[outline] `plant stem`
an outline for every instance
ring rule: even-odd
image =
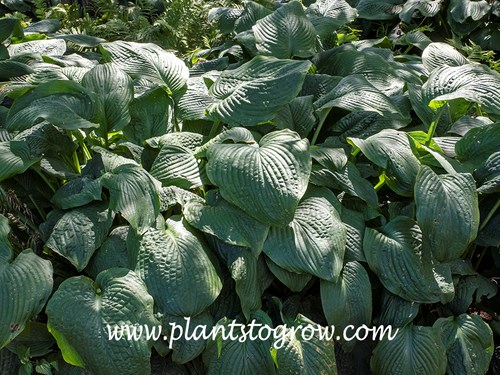
[[[312,139],[311,144],[312,145],[314,145],[316,142],[323,125],[327,117],[331,110],[331,108],[327,110],[324,110],[322,114],[320,116],[320,120],[317,127]]]
[[[33,168],[38,175],[42,178],[49,187],[51,189],[52,193],[55,193],[57,189],[54,186],[47,177],[47,175],[46,177],[42,171],[41,171],[39,166],[33,166]]]
[[[429,147],[433,137],[438,124],[441,116],[444,109],[444,105],[437,110],[436,116],[434,120],[430,125],[427,135],[427,141],[426,139],[425,144],[428,148]]]
[[[220,131],[222,129],[222,125],[221,125],[220,121],[215,121],[213,124],[209,134],[209,139],[211,139],[215,137]]]
[[[379,179],[378,183],[374,186],[374,190],[377,192],[384,186],[386,181],[385,176],[385,174],[381,174],[380,176],[379,174]]]
[[[478,232],[482,231],[488,223],[493,216],[496,211],[500,206],[500,198],[499,198],[488,214],[483,221],[480,227],[479,228]]]

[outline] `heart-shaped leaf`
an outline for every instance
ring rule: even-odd
[[[449,266],[437,264],[432,258],[430,251],[422,248],[422,233],[416,222],[407,217],[399,216],[378,230],[366,228],[363,244],[366,259],[371,269],[379,278],[386,289],[395,294],[411,302],[430,303],[440,302],[445,303],[451,301],[454,295],[454,289]]]
[[[275,263],[286,270],[291,272],[311,274],[328,281],[336,281],[342,269],[346,239],[346,231],[341,221],[339,211],[340,205],[331,191],[325,188],[310,188],[298,206],[293,221],[286,227],[271,227],[263,249],[264,253]]]
[[[429,250],[438,261],[443,262],[453,261],[461,257],[466,250],[469,243],[477,237],[480,216],[475,182],[472,175],[462,173],[438,175],[426,166],[422,166],[417,176],[415,188],[416,217],[422,231],[423,239],[423,246]]]
[[[127,336],[127,330],[132,334],[134,328],[141,329],[146,325],[151,329],[159,324],[153,315],[153,300],[142,281],[133,271],[117,268],[113,268],[99,274],[95,282],[84,276],[72,277],[63,282],[48,303],[46,310],[49,330],[56,339],[65,361],[73,365],[88,368],[92,373],[106,375],[126,374],[131,375],[150,374],[150,360],[152,341],[144,334],[138,335],[138,340]],[[110,333],[123,334],[118,338],[112,339]]]
[[[298,94],[307,73],[311,65],[309,61],[280,60],[272,57],[262,56],[257,57],[235,69],[223,71],[217,80],[209,89],[209,94],[216,99],[215,103],[208,107],[208,116],[213,119],[232,124],[253,125],[271,120],[276,114]]]
[[[12,340],[22,332],[27,322],[39,313],[49,298],[52,291],[53,283],[53,268],[51,262],[43,259],[35,254],[29,249],[22,252],[12,261],[12,253],[10,249],[2,247],[0,242],[0,350],[4,347]]]
[[[219,187],[222,197],[229,202],[239,207],[248,214],[265,224],[280,226],[286,225],[292,220],[299,201],[302,197],[306,190],[311,168],[311,159],[309,149],[309,141],[301,139],[296,133],[286,129],[267,134],[260,140],[259,144],[214,144],[208,150],[207,155],[208,163],[206,167],[207,175],[212,182]]]
[[[220,292],[222,285],[211,258],[208,254],[209,250],[205,242],[179,217],[172,217],[166,221],[167,230],[161,230],[150,228],[138,239],[129,238],[128,248],[131,265],[145,282],[161,313],[179,316],[195,316],[203,311],[214,302]]]

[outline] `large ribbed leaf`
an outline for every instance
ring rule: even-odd
[[[182,120],[192,120],[205,119],[207,109],[214,101],[214,99],[208,95],[208,89],[202,77],[192,77],[188,79],[186,88],[178,93],[178,98],[176,102],[178,115]]]
[[[251,1],[246,1],[244,4],[244,8],[242,13],[240,17],[236,20],[235,25],[235,32],[239,33],[248,30],[252,28],[258,20],[267,16],[273,12],[257,2]]]
[[[327,37],[340,27],[353,21],[357,17],[357,13],[356,9],[351,7],[348,2],[341,0],[318,0],[307,8],[306,12],[313,25],[315,26],[318,35]]]
[[[162,88],[149,91],[137,98],[131,103],[130,108],[131,121],[128,126],[123,129],[123,132],[129,141],[142,145],[145,140],[154,137],[163,135],[170,132],[173,128],[173,102]]]
[[[33,90],[15,100],[9,112],[6,123],[6,128],[10,130],[24,130],[29,128],[44,119],[52,124],[64,129],[71,129],[90,128],[99,126],[95,122],[97,112],[99,107],[94,94],[77,83],[73,81],[65,80],[67,81],[52,80],[44,83],[41,83]]]
[[[422,53],[422,63],[430,73],[435,69],[441,67],[445,65],[452,66],[459,66],[464,65],[470,62],[459,52],[453,47],[446,43],[439,42],[435,43],[432,43],[427,46]]]
[[[155,223],[159,210],[160,204],[159,199],[160,183],[141,167],[129,164],[114,167],[111,171],[104,174],[101,179],[102,185],[110,190],[110,196],[109,207],[116,212],[120,212],[133,228],[141,232]]]
[[[84,276],[73,277],[66,280],[61,284],[47,305],[48,325],[49,330],[56,339],[65,361],[76,366],[84,367],[95,374],[110,375],[150,375],[150,360],[152,341],[148,341],[145,334],[140,335],[138,340],[127,337],[127,329],[120,331],[124,327],[136,327],[146,325],[151,329],[159,324],[153,316],[153,299],[149,294],[144,284],[134,272],[125,269],[113,268],[99,274],[95,281]],[[111,332],[115,328],[124,335],[118,340],[110,340],[107,325],[111,325]]]
[[[8,50],[11,57],[12,57],[24,54],[34,54],[38,53],[42,55],[55,56],[62,56],[66,51],[66,44],[63,40],[57,39],[46,39],[44,40],[38,40],[30,41],[22,43],[14,44],[9,45]]]
[[[295,56],[304,58],[312,56],[316,51],[316,30],[305,14],[302,4],[297,1],[293,1],[280,7],[271,14],[257,21],[253,29],[256,41],[256,46],[260,54],[273,56],[278,58],[287,59]]]
[[[294,292],[301,292],[308,283],[312,279],[312,275],[309,274],[292,272],[286,270],[274,263],[269,257],[265,257],[266,263],[269,269],[276,278],[288,288]]]
[[[263,244],[268,234],[269,226],[263,224],[248,215],[243,211],[237,207],[229,203],[222,198],[217,190],[212,190],[207,193],[206,199],[207,203],[205,206],[202,202],[193,200],[185,204],[183,208],[183,212],[184,216],[189,223],[196,228],[206,233],[214,235],[223,241],[233,245],[247,247],[251,249],[257,256],[262,249]]]
[[[387,114],[399,114],[400,112],[391,99],[376,88],[362,75],[356,74],[349,75],[341,80],[331,91],[320,98],[313,104],[320,110],[329,109],[333,107],[341,108],[350,111],[362,111],[375,112],[382,115]]]
[[[454,289],[449,266],[436,264],[432,258],[429,250],[422,249],[422,233],[416,222],[407,217],[399,216],[378,230],[366,228],[363,245],[366,259],[371,269],[379,278],[386,289],[395,294],[411,302],[428,303],[441,302],[445,303],[453,300]]]
[[[405,83],[394,64],[390,62],[384,57],[377,53],[372,51],[360,51],[350,44],[347,44],[324,52],[317,55],[314,60],[315,64],[318,68],[318,72],[335,76],[349,77],[349,75],[358,74],[364,76],[370,84],[387,95],[401,92]]]
[[[390,20],[395,18],[402,10],[401,4],[405,2],[402,0],[360,0],[356,6],[360,18],[379,21],[382,20]]]
[[[478,192],[485,193],[494,193],[500,191],[500,151],[492,154],[484,163],[481,167],[474,172],[474,176],[479,185]]]
[[[469,17],[474,21],[479,20],[488,14],[491,7],[490,3],[485,0],[451,0],[449,7],[449,13],[457,23],[465,23]]]
[[[283,108],[273,120],[274,125],[279,129],[284,129],[286,128],[297,132],[302,137],[306,137],[312,129],[316,122],[316,118],[314,114],[313,101],[313,95],[301,96],[295,98]]]
[[[266,224],[281,226],[287,225],[293,218],[295,210],[307,187],[311,166],[311,159],[309,151],[309,141],[301,139],[295,132],[286,129],[267,134],[260,140],[259,144],[214,144],[210,146],[207,153],[208,163],[206,168],[207,174],[212,183],[219,187],[222,197],[229,202],[234,204],[256,219]]]
[[[278,374],[283,375],[293,375],[297,374],[304,375],[337,375],[337,370],[334,345],[333,340],[322,340],[317,331],[312,335],[303,328],[309,326],[317,329],[317,324],[306,317],[299,314],[293,323],[290,328],[281,327],[277,328],[285,331],[280,333],[286,336],[283,342],[278,343],[284,346],[276,350],[276,362],[278,369]],[[292,334],[292,329],[302,326],[302,329],[296,329]],[[306,340],[304,336],[311,339]]]
[[[262,304],[262,294],[272,280],[272,276],[267,269],[264,256],[257,257],[247,248],[230,245],[221,241],[215,240],[215,247],[221,257],[224,261],[235,283],[235,290],[239,298],[243,314],[248,319],[250,315],[260,309]]]
[[[188,68],[183,61],[176,57],[173,53],[165,51],[158,46],[150,43],[140,43],[120,41],[106,43],[102,43],[100,48],[105,58],[115,64],[134,78],[141,78],[146,79],[154,83],[165,87],[168,92],[174,93],[183,88],[187,81],[189,74]]]
[[[133,84],[131,78],[122,70],[111,64],[102,64],[95,67],[85,74],[81,82],[83,86],[95,93],[101,102],[100,125],[96,132],[100,136],[104,138],[107,137],[107,133],[122,130],[130,121],[130,116],[128,107],[133,98]]]
[[[41,155],[32,155],[28,144],[23,141],[8,141],[4,142],[0,142],[0,182],[12,176],[23,173],[31,166],[40,160]]]
[[[381,312],[378,318],[377,323],[381,325],[387,326],[389,325],[395,328],[403,327],[412,322],[419,312],[419,304],[415,302],[411,302],[401,298],[385,290],[381,307]]]
[[[455,150],[458,160],[475,169],[481,166],[492,154],[500,149],[500,123],[495,123],[497,124],[485,125],[478,128],[470,129],[455,145]]]
[[[213,303],[220,292],[222,285],[218,275],[209,255],[209,250],[205,242],[179,217],[173,217],[166,222],[166,230],[150,228],[138,239],[129,241],[129,256],[135,265],[135,269],[145,282],[161,313],[180,316],[193,316],[200,313]]]
[[[341,216],[343,223],[346,229],[346,247],[344,261],[354,261],[365,262],[366,260],[363,251],[363,240],[365,228],[365,220],[363,214],[343,207],[342,209]]]
[[[408,325],[400,330],[392,341],[386,338],[377,345],[373,353],[371,360],[371,369],[375,375],[399,374],[412,375],[444,375],[446,371],[446,351],[440,337],[440,333],[437,329],[430,327]]]
[[[401,195],[406,196],[412,196],[416,176],[420,166],[418,159],[414,156],[407,137],[405,133],[390,129],[387,129],[365,139],[350,138],[349,142],[360,148],[364,155],[371,161],[378,166],[384,169],[386,174],[386,183],[392,190]]]
[[[413,16],[415,15],[415,18],[426,17],[434,17],[440,10],[444,0],[410,0],[405,2],[399,15],[400,19],[406,23],[410,23]]]
[[[62,209],[66,209],[73,208],[85,205],[95,200],[101,200],[102,187],[99,179],[94,180],[84,176],[84,177],[69,181],[58,190],[56,191],[51,200],[56,207]]]
[[[270,352],[271,344],[270,340],[264,341],[259,339],[255,340],[244,340],[241,342],[237,340],[222,340],[220,332],[218,339],[210,341],[205,352],[203,354],[203,361],[207,369],[206,375],[232,375],[236,374],[247,375],[261,374],[272,375],[276,375],[276,370]],[[214,328],[221,326],[224,327],[226,337],[230,331],[229,320],[225,319],[217,323]],[[256,316],[254,320],[258,323],[269,326],[271,322],[268,317],[263,321]],[[233,337],[242,335],[241,328],[236,327],[233,331]],[[254,333],[258,332],[254,329]]]
[[[67,259],[80,271],[85,268],[96,249],[98,249],[107,236],[113,217],[109,211],[106,203],[98,203],[66,211],[54,210],[49,215],[46,222],[42,224],[41,228],[45,238],[45,245]]]
[[[346,238],[346,231],[341,221],[339,212],[340,206],[332,192],[325,188],[310,188],[301,201],[295,212],[295,216],[292,222],[286,227],[271,227],[268,237],[263,248],[264,253],[275,263],[286,270],[292,272],[311,274],[328,281],[336,281],[342,269]]]
[[[164,145],[161,149],[150,170],[151,175],[157,179],[165,186],[173,185],[187,189],[193,189],[202,185],[199,163],[191,151],[183,147],[174,145]]]
[[[484,65],[480,64],[467,64],[455,67],[443,66],[433,70],[428,80],[422,87],[422,95],[423,103],[434,107],[434,108],[442,106],[445,101],[462,98],[472,102],[480,104],[483,109],[492,115],[500,116],[500,73],[490,69]]]
[[[9,240],[10,227],[8,219],[4,216],[0,214],[0,261],[7,261],[10,259],[11,253],[10,251],[11,247]]]
[[[51,262],[43,259],[36,255],[29,249],[24,251],[13,260],[11,259],[12,253],[8,248],[2,247],[0,242],[0,349],[4,347],[18,335],[22,332],[27,322],[34,317],[40,312],[50,296],[53,285],[53,270]],[[0,232],[0,237],[4,234]]]
[[[429,250],[438,261],[445,262],[451,261],[461,257],[467,249],[469,243],[476,238],[480,219],[475,181],[471,174],[450,174],[438,175],[426,166],[422,166],[417,176],[415,188],[416,218],[422,230],[423,240],[423,246]]]
[[[448,363],[447,370],[447,374],[451,375],[474,374],[485,374],[488,370],[494,349],[494,345],[492,332],[490,328],[479,315],[474,315],[462,314],[458,317],[440,318],[434,323],[433,327],[441,332],[442,340],[447,349]]]
[[[343,332],[346,327],[351,324],[358,328],[364,324],[370,326],[372,314],[372,297],[371,284],[367,272],[360,263],[354,261],[345,263],[339,278],[336,282],[329,282],[322,279],[320,284],[321,296],[321,300],[325,316],[329,325],[334,325],[337,332]],[[357,341],[354,340],[350,341],[341,341],[342,346],[345,351],[351,351]]]
[[[211,105],[208,109],[208,117],[228,123],[246,125],[253,125],[270,120],[288,103],[299,94],[303,82],[311,64],[309,61],[280,60],[272,57],[262,56],[257,57],[235,69],[223,71],[217,80],[209,89],[209,94],[216,99],[216,103]]]

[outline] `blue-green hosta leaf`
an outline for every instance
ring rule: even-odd
[[[489,13],[491,6],[489,2],[485,0],[451,0],[449,6],[448,10],[454,20],[459,23],[466,23],[467,18],[471,17],[472,21],[478,21]]]
[[[209,250],[205,242],[179,217],[172,217],[166,221],[166,230],[149,228],[138,241],[130,241],[133,245],[128,246],[130,260],[132,260],[136,271],[146,283],[148,290],[155,299],[159,311],[170,315],[185,316],[195,316],[203,311],[214,302],[220,292],[222,285],[218,275],[209,255]]]
[[[358,74],[349,75],[341,80],[330,92],[323,96],[314,103],[319,111],[336,107],[349,111],[362,111],[375,112],[382,115],[400,114],[399,110],[391,100],[391,99],[376,88],[362,75]]]
[[[25,250],[12,260],[12,252],[8,249],[0,248],[0,349],[4,347],[12,340],[22,332],[27,322],[34,317],[40,312],[50,296],[53,285],[53,268],[51,262],[43,259],[33,253],[31,249]]]
[[[394,129],[396,130],[404,127],[411,122],[411,117],[404,117],[397,115],[381,115],[375,112],[359,111],[361,112],[351,112],[332,125],[332,131],[341,133],[339,136],[344,143],[347,137],[362,138],[364,139],[370,136],[378,133],[386,129]],[[411,112],[409,107],[406,113]]]
[[[419,312],[419,304],[415,302],[410,302],[387,291],[385,291],[383,297],[381,312],[379,318],[378,316],[377,324],[398,328],[403,327],[412,322]]]
[[[358,138],[348,138],[349,142],[359,148],[368,159],[378,166],[384,169],[386,174],[386,183],[392,190],[401,195],[406,196],[412,196],[416,176],[419,170],[420,164],[418,160],[412,152],[406,133],[390,129],[380,132],[363,140]]]
[[[33,321],[26,323],[25,328],[14,340],[10,342],[6,349],[8,349],[15,353],[23,353],[28,347],[30,357],[39,357],[44,356],[51,352],[52,348],[55,343],[54,337],[49,333],[46,324]],[[0,372],[2,369],[0,364],[0,366]]]
[[[441,339],[439,331],[432,327],[415,326],[411,324],[399,329],[400,330],[392,341],[386,338],[379,342],[376,347],[371,358],[370,365],[372,370],[375,375],[397,374],[414,375],[444,375],[446,371],[446,350]]]
[[[311,274],[325,280],[336,281],[341,271],[345,251],[346,231],[341,221],[339,212],[340,206],[332,192],[325,188],[316,188],[312,187],[304,196],[297,208],[293,221],[287,227],[271,227],[263,249],[264,253],[275,263],[286,270],[292,272]]]
[[[148,227],[153,226],[159,213],[160,204],[159,199],[159,195],[161,184],[145,170],[138,166],[131,164],[125,164],[114,167],[111,171],[104,174],[101,178],[102,185],[110,191],[110,196],[109,207],[116,212],[120,212],[135,230],[142,232]]]
[[[483,126],[493,124],[493,121],[487,117],[483,116],[471,117],[473,116],[464,115],[454,123],[448,132],[449,133],[455,134],[463,136],[470,130],[474,128],[479,128]]]
[[[105,138],[109,132],[115,132],[121,130],[130,122],[129,105],[133,98],[133,85],[132,80],[129,75],[119,68],[111,64],[102,64],[96,66],[85,74],[81,82],[84,87],[94,92],[102,103],[102,111],[100,114],[100,125],[96,132],[100,137]]]
[[[11,78],[24,76],[25,75],[34,73],[34,71],[29,65],[16,61],[6,60],[2,60],[4,61],[0,61],[0,80],[4,81],[5,80],[10,80]]]
[[[284,346],[276,350],[276,362],[279,375],[291,375],[295,374],[308,375],[337,375],[337,370],[334,345],[333,340],[321,339],[317,331],[312,335],[303,328],[308,326],[316,328],[317,324],[306,317],[299,314],[290,328],[281,327],[277,329],[284,330],[283,334],[285,338],[282,342],[278,342]],[[293,332],[291,330],[300,326],[304,327]],[[277,345],[277,339],[273,344]],[[310,339],[303,339],[305,337]]]
[[[316,118],[314,114],[313,101],[313,95],[301,96],[295,98],[283,108],[273,120],[274,125],[279,129],[284,129],[286,128],[297,132],[302,137],[306,137],[312,129],[316,123]]]
[[[149,91],[134,99],[129,108],[131,119],[130,124],[123,129],[124,135],[128,140],[137,144],[142,145],[145,140],[150,138],[164,135],[172,131],[173,127],[173,120],[174,104],[165,91],[161,88],[157,88]]]
[[[292,272],[286,270],[274,263],[270,258],[266,257],[266,263],[269,269],[276,278],[293,292],[301,292],[308,283],[312,279],[312,275],[309,274]]]
[[[39,156],[43,154],[51,155],[58,154],[70,154],[77,148],[66,132],[46,122],[43,122],[17,134],[12,140],[15,141],[22,141],[26,143],[29,148],[31,155],[35,155]]]
[[[6,40],[12,36],[23,38],[23,29],[20,21],[18,18],[10,17],[5,17],[0,20],[0,43]]]
[[[15,175],[23,173],[31,166],[40,160],[40,156],[32,155],[28,144],[23,141],[8,141],[4,142],[0,142],[0,182]]]
[[[265,224],[285,226],[293,219],[295,210],[299,201],[306,191],[311,168],[311,159],[308,139],[302,139],[294,132],[287,129],[266,134],[258,144],[214,144],[209,147],[207,154],[208,163],[206,167],[207,174],[212,183],[219,187],[222,197],[229,202],[239,207],[248,214]]]
[[[413,17],[415,18],[428,17],[434,17],[440,10],[444,0],[409,0],[404,3],[401,11],[399,15],[400,19],[406,23],[410,23]]]
[[[235,283],[235,291],[239,298],[241,309],[245,317],[249,319],[251,314],[260,309],[262,304],[262,294],[269,285],[272,280],[272,276],[267,269],[265,260],[263,256],[257,257],[247,248],[230,245],[219,240],[215,240],[215,247],[219,254],[226,264],[231,276]]]
[[[458,282],[455,288],[455,298],[446,306],[452,310],[454,315],[458,315],[468,311],[472,303],[481,303],[482,297],[491,298],[497,294],[498,289],[494,281],[486,278],[478,274],[474,274],[469,276],[461,277]]]
[[[178,204],[182,207],[191,201],[195,201],[201,204],[204,204],[204,199],[201,197],[189,191],[179,188],[175,186],[169,186],[167,187],[162,187],[160,191],[160,212],[164,212],[168,210]]]
[[[485,161],[483,165],[474,172],[474,176],[479,185],[478,192],[483,193],[489,193],[487,194],[495,193],[500,191],[500,151],[494,153]]]
[[[429,250],[438,261],[445,262],[456,260],[462,256],[467,249],[468,244],[476,238],[479,224],[479,209],[475,182],[472,175],[463,173],[438,175],[426,166],[422,166],[417,176],[415,188],[416,217],[422,231],[423,239],[423,246]]]
[[[278,58],[285,59],[296,57],[306,58],[311,56],[316,53],[316,30],[305,14],[302,4],[297,1],[293,1],[283,5],[271,14],[263,18],[258,20],[252,28],[255,36],[257,50],[264,55],[270,55]]]
[[[178,93],[178,98],[176,102],[177,115],[183,120],[197,120],[206,118],[206,111],[209,106],[214,103],[214,99],[209,96],[207,86],[202,77],[192,77],[188,79],[186,88]]]
[[[244,6],[243,12],[242,12],[240,17],[236,20],[234,30],[238,33],[251,29],[255,25],[257,21],[267,16],[273,12],[261,4],[253,1],[246,1],[243,6]]]
[[[145,143],[149,146],[153,148],[160,149],[165,145],[172,146],[179,146],[194,152],[200,147],[201,147],[206,138],[202,134],[185,131],[181,132],[177,132],[165,134],[164,135],[147,139]],[[220,135],[231,131],[231,130],[221,133]],[[250,137],[253,141],[253,138],[250,134]],[[214,137],[213,140],[218,137]]]
[[[363,240],[365,228],[365,221],[364,216],[362,213],[342,207],[341,215],[342,221],[346,229],[346,246],[344,262],[351,261],[366,262],[366,260],[363,251]]]
[[[100,48],[106,60],[110,61],[126,72],[133,78],[139,79],[143,78],[163,87],[170,93],[174,93],[182,89],[188,80],[189,70],[182,60],[176,57],[173,53],[165,51],[155,44],[147,43],[140,43],[119,41],[100,44]]]
[[[208,107],[208,117],[230,124],[253,125],[270,120],[299,93],[306,75],[311,65],[309,61],[280,60],[272,57],[264,56],[257,56],[250,61],[235,69],[223,71],[209,90],[209,94],[215,98],[216,102]]]
[[[381,21],[382,20],[391,20],[395,18],[402,10],[402,4],[405,2],[402,0],[360,0],[356,6],[360,18],[364,18],[364,19]]]
[[[401,93],[405,82],[398,71],[393,64],[376,52],[364,50],[360,51],[350,44],[347,44],[322,53],[318,54],[315,60],[317,64],[319,73],[328,74],[335,76],[349,77],[349,75],[358,74],[364,76],[370,84],[383,93],[389,95]]]
[[[239,374],[246,375],[259,374],[276,375],[276,369],[270,352],[271,344],[270,340],[264,341],[259,339],[255,340],[244,340],[242,343],[237,340],[224,340],[219,332],[219,337],[215,340],[210,340],[206,349],[203,354],[203,361],[207,369],[206,375],[228,375]],[[214,328],[224,326],[227,335],[230,329],[228,320],[225,318],[215,325]],[[256,322],[267,326],[271,329],[270,322],[255,317]],[[241,329],[237,326],[233,331],[235,336],[242,336]]]
[[[315,26],[317,34],[323,37],[331,34],[340,27],[355,20],[358,15],[356,9],[351,7],[345,0],[318,0],[312,4],[306,9],[306,13],[314,26]]]
[[[242,9],[231,8],[227,7],[211,8],[208,14],[208,21],[212,22],[216,21],[218,27],[223,34],[228,34],[234,31],[235,23],[243,13]]]
[[[494,351],[494,345],[492,332],[490,328],[479,315],[473,315],[463,314],[457,317],[440,318],[434,323],[433,327],[441,332],[441,336],[446,347],[448,356],[447,371],[448,375],[471,374],[486,374]]]
[[[363,244],[364,251],[366,259],[371,269],[378,277],[387,290],[411,302],[425,303],[448,302],[452,300],[454,295],[454,289],[449,266],[438,264],[433,260],[429,250],[422,248],[422,233],[416,222],[407,217],[399,216],[378,230],[366,228]]]
[[[455,99],[464,99],[468,101],[477,103],[489,114],[497,117],[500,116],[500,73],[497,72],[481,64],[468,64],[454,67],[443,66],[433,70],[427,81],[422,87],[422,97],[423,103],[435,108],[440,107],[447,101]]]
[[[437,43],[432,43],[427,46],[422,53],[422,62],[426,69],[430,72],[437,68],[441,67],[445,65],[450,66],[459,66],[468,64],[470,62],[464,56],[453,47],[449,44],[440,42],[435,42]]]
[[[85,270],[88,275],[93,278],[96,278],[99,273],[111,268],[130,268],[128,261],[128,256],[126,242],[130,226],[121,226],[112,230],[109,235],[98,250],[94,253]]]
[[[107,236],[113,217],[109,211],[106,203],[97,203],[82,207],[77,208],[67,211],[54,210],[48,215],[47,220],[41,227],[42,232],[45,238],[45,245],[62,256],[67,259],[80,271],[86,267],[95,250],[99,248]]]
[[[337,332],[343,332],[346,327],[351,324],[356,327],[360,327],[364,324],[370,327],[372,315],[372,296],[371,285],[368,274],[361,264],[355,261],[345,263],[337,282],[332,282],[321,280],[320,286],[322,307],[326,318],[329,325],[334,325]],[[340,341],[344,351],[351,351],[357,341],[353,340],[351,341]]]
[[[248,215],[243,211],[237,207],[229,203],[222,198],[217,190],[212,190],[207,193],[206,200],[206,205],[201,202],[194,200],[186,203],[183,208],[183,212],[184,216],[189,223],[196,228],[206,233],[212,234],[223,241],[233,245],[251,248],[256,256],[261,252],[263,244],[267,236],[269,230],[269,226],[263,224]]]
[[[73,277],[65,280],[51,298],[46,309],[49,330],[56,339],[65,361],[73,365],[85,368],[96,374],[109,375],[121,374],[126,375],[143,375],[150,374],[150,361],[152,341],[148,341],[145,334],[140,335],[138,340],[127,337],[127,330],[122,331],[123,335],[120,340],[109,340],[109,332],[107,326],[111,325],[111,333],[116,326],[119,334],[122,327],[154,327],[159,324],[152,314],[154,301],[143,282],[133,271],[117,268],[113,268],[99,274],[95,281],[84,276]]]
[[[101,196],[102,188],[100,180],[94,180],[87,177],[82,177],[69,181],[58,190],[56,191],[51,200],[56,207],[62,210],[83,206],[95,200],[101,200]]]
[[[74,44],[81,47],[92,48],[97,48],[101,43],[105,42],[105,39],[99,38],[94,36],[81,34],[57,34],[52,37],[58,39],[62,39],[66,41],[69,41]]]
[[[94,121],[99,109],[99,105],[94,94],[77,83],[69,80],[52,80],[44,83],[41,83],[33,90],[15,100],[9,112],[6,122],[6,128],[11,131],[20,131],[25,130],[36,124],[43,119],[54,125],[64,129],[71,129],[90,128],[99,126]]]
[[[180,328],[185,333],[177,340],[171,342],[172,350],[172,361],[179,364],[184,364],[198,357],[206,349],[207,340],[202,338],[198,339],[194,339],[200,332],[201,328],[206,329],[207,334],[213,328],[213,318],[209,313],[204,312],[196,316],[184,317],[165,315],[161,316],[161,321],[163,329],[162,333],[166,338],[177,337]],[[184,371],[178,375],[184,375]]]
[[[174,145],[164,145],[161,149],[152,166],[150,171],[151,175],[157,179],[165,186],[173,185],[187,189],[193,189],[202,185],[199,163],[191,151],[183,147]]]
[[[481,166],[492,154],[500,149],[500,123],[494,123],[496,124],[487,125],[476,128],[470,130],[455,144],[455,148],[457,159],[467,165],[475,169]]]
[[[9,260],[11,255],[11,246],[9,240],[9,234],[11,230],[9,224],[9,220],[4,216],[0,214],[0,261],[5,262]]]
[[[62,56],[66,51],[66,44],[64,40],[54,39],[47,39],[43,40],[38,40],[32,41],[16,44],[12,44],[8,47],[9,55],[12,57],[24,54],[34,54],[38,53],[42,55],[55,56]]]

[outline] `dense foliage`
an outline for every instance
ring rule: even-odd
[[[499,3],[481,0],[419,1],[330,0],[277,2],[260,0],[208,9],[199,2],[176,1],[136,2],[108,8],[99,0],[82,4],[54,4],[25,0],[3,0],[0,24],[0,328],[0,374],[8,374],[360,374],[481,374],[500,371],[499,357],[500,307],[497,285],[500,275],[500,77],[495,49],[499,47]],[[147,339],[107,341],[106,324],[161,325],[168,337],[171,324],[185,325],[187,316],[192,325],[228,326],[233,319],[243,324],[254,320],[270,327],[316,324],[335,327],[389,325],[400,329],[395,339],[352,341],[289,336],[281,348],[273,348],[273,340],[182,340],[172,343]],[[171,31],[167,20],[192,23]],[[199,5],[191,20],[187,5]],[[208,19],[214,24],[195,26],[198,19]],[[175,46],[182,54],[166,50]]]

